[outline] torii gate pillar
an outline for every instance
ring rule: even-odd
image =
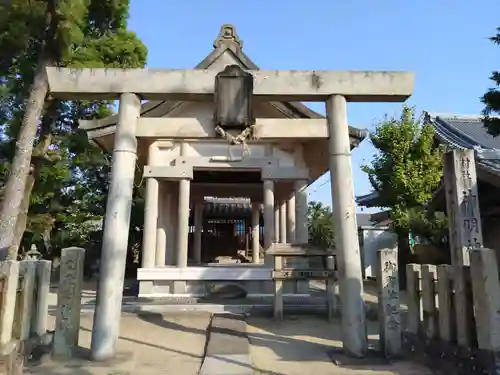
[[[326,100],[326,108],[329,136],[328,140],[330,179],[331,185],[332,209],[334,220],[335,246],[338,252],[337,258],[339,275],[339,290],[342,301],[340,305],[342,321],[342,329],[343,347],[345,351],[354,356],[363,356],[367,348],[366,326],[363,296],[362,270],[355,212],[354,195],[347,117],[347,111],[346,98],[341,95],[334,95]]]
[[[105,214],[104,228],[100,267],[100,273],[91,344],[91,355],[94,360],[105,360],[113,357],[115,352],[115,345],[118,340],[123,289],[125,273],[131,207],[133,195],[133,186],[137,152],[136,126],[140,115],[141,101],[137,95],[130,93],[123,93],[120,97],[118,124],[115,139],[112,161],[112,169]]]

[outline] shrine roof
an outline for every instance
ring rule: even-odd
[[[487,150],[500,150],[500,137],[492,137],[487,131],[480,116],[470,116],[451,114],[442,114],[425,112],[425,121],[432,125],[435,130],[435,137],[440,143],[452,148],[460,150],[469,149],[474,149],[476,158],[476,167],[478,171],[478,179],[480,180],[489,175],[500,177],[500,160],[483,160],[482,153]],[[379,206],[379,197],[377,191],[373,191],[367,194],[356,197],[356,203],[361,206],[370,207],[375,207]]]
[[[218,36],[213,44],[214,50],[198,64],[193,69],[208,69],[226,52],[230,53],[240,64],[244,69],[253,70],[259,70],[259,68],[243,51],[243,41],[240,39],[234,26],[229,24],[222,25]],[[299,102],[268,102],[287,118],[324,118],[324,116],[316,112]],[[164,101],[150,101],[143,104],[141,110],[141,116],[148,117],[167,117],[170,112],[179,106],[183,102],[162,100]],[[352,146],[355,147],[366,137],[367,131],[349,126],[349,133],[351,138]],[[100,124],[99,129],[115,126],[117,122],[118,117],[116,114],[99,121]],[[88,129],[81,127],[86,131],[97,130],[97,128]]]

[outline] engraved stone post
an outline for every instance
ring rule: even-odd
[[[363,300],[363,289],[360,252],[356,221],[351,159],[350,154],[350,142],[347,118],[347,109],[346,98],[341,95],[333,95],[327,99],[326,104],[328,135],[329,163],[336,245],[340,254],[338,258],[339,282],[341,305],[343,347],[347,354],[357,357],[364,356],[367,348],[366,323]]]
[[[488,369],[490,374],[500,374],[500,285],[498,277],[498,269],[495,251],[490,249],[483,248],[481,249],[474,249],[470,251],[471,278],[472,282],[475,317],[477,333],[478,348],[484,352]]]
[[[457,340],[459,345],[466,348],[473,341],[470,314],[469,288],[466,278],[468,271],[469,261],[468,250],[482,247],[483,243],[476,175],[474,150],[453,150],[444,155],[444,181],[449,227],[449,239],[452,265],[454,269],[455,303],[457,318]]]
[[[36,336],[41,336],[46,333],[47,329],[48,312],[49,304],[50,282],[52,262],[47,260],[40,260],[36,262],[36,288],[34,310],[32,320],[31,333]]]
[[[58,289],[58,293],[56,315],[56,327],[54,337],[53,351],[55,356],[63,358],[68,358],[72,356],[73,350],[77,347],[79,334],[80,324],[81,292],[82,289],[85,249],[73,247],[64,249],[62,251],[60,270],[60,279]]]
[[[444,178],[446,195],[447,209],[449,220],[449,231],[452,265],[469,265],[469,259],[468,250],[475,248],[481,248],[483,243],[481,221],[479,209],[479,201],[477,185],[474,150],[454,150],[445,154],[444,165]]]
[[[377,275],[378,297],[378,302],[380,329],[380,346],[385,356],[392,357],[399,355],[402,349],[401,338],[401,327],[398,274],[398,257],[397,250],[391,249],[383,249],[377,251]]]
[[[0,346],[2,347],[9,343],[12,339],[12,331],[13,327],[15,310],[17,289],[19,277],[19,262],[8,260],[0,263],[0,277],[3,283],[2,302],[0,305]]]

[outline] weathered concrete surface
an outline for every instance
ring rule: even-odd
[[[251,345],[251,358],[257,374],[288,375],[302,375],[306,374],[323,375],[348,375],[352,374],[367,375],[432,375],[430,370],[416,363],[403,361],[391,363],[382,360],[366,361],[358,363],[352,361],[339,365],[334,364],[329,355],[332,350],[342,347],[340,320],[328,323],[325,319],[303,316],[298,316],[279,322],[264,318],[248,318],[247,330]],[[377,331],[377,323],[371,323],[368,328],[369,340],[373,341],[379,338],[373,333]]]
[[[246,320],[244,315],[240,314],[215,314],[212,319],[207,333],[208,341],[204,360],[199,375],[253,375],[254,372],[250,356],[250,346],[246,330]]]
[[[157,314],[145,314],[140,316],[129,314],[123,314],[121,318],[120,334],[116,349],[116,358],[108,362],[91,362],[85,358],[89,358],[92,321],[92,315],[81,315],[80,348],[77,353],[79,356],[67,362],[57,362],[47,361],[37,366],[31,366],[24,371],[28,373],[44,375],[107,375],[111,374],[120,375],[138,374],[145,375],[172,374],[193,375],[198,374],[201,365],[206,339],[205,332],[210,320],[210,315],[205,313],[191,313],[187,314],[171,314],[164,316]]]
[[[188,70],[148,69],[76,69],[48,67],[47,73],[51,94],[60,99],[117,99],[121,93],[135,92],[147,100],[164,99],[181,100],[210,100],[214,92],[217,70],[207,69]],[[411,95],[414,84],[414,74],[409,72],[377,71],[337,71],[315,70],[261,70],[259,71],[250,71],[254,78],[254,96],[268,97],[273,96],[274,101],[316,101],[324,99],[333,94],[341,94],[349,97],[349,101],[370,102],[403,102]]]

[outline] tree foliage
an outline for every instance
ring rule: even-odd
[[[443,169],[442,155],[444,151],[441,146],[437,145],[434,138],[434,130],[432,126],[415,117],[414,109],[404,106],[400,118],[387,118],[379,124],[370,136],[371,141],[378,151],[370,165],[362,165],[362,170],[368,174],[371,185],[378,192],[380,199],[380,206],[389,209],[395,230],[400,233],[406,233],[412,229],[429,240],[436,240],[446,228],[446,223],[442,214],[430,212],[425,208],[441,180]]]
[[[490,134],[496,137],[500,134],[500,89],[499,91],[500,83],[500,72],[494,70],[490,78],[494,83],[495,87],[490,89],[485,93],[481,99],[485,105],[485,109],[483,111],[484,119],[484,123],[487,129]],[[490,39],[494,44],[500,45],[500,27],[499,27],[495,36],[491,37]]]
[[[330,207],[326,206],[319,202],[311,201],[308,205],[308,223],[309,243],[322,247],[330,248],[334,248],[334,226],[332,213]]]
[[[92,233],[101,228],[107,191],[110,157],[89,142],[85,133],[77,129],[79,119],[101,118],[112,114],[113,103],[98,101],[61,101],[47,96],[45,67],[49,65],[98,68],[103,67],[120,67],[127,68],[144,67],[148,51],[133,33],[126,30],[129,0],[14,0],[12,6],[1,15],[0,26],[0,124],[1,128],[0,147],[0,191],[3,196],[0,220],[0,246],[10,246],[9,257],[15,258],[22,238],[43,243],[48,251],[54,245],[66,244],[81,245],[88,241]],[[16,231],[11,231],[14,217]]]

